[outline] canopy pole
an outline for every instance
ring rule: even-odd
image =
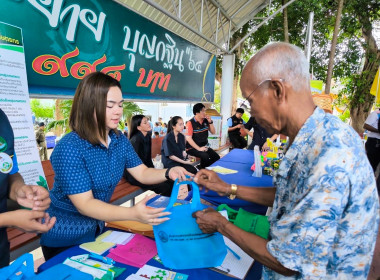
[[[222,128],[227,124],[227,120],[231,115],[232,101],[234,74],[235,54],[224,54],[223,57],[222,71],[221,94],[221,106],[222,124]],[[222,130],[221,141],[221,145],[224,145],[226,143],[227,135],[227,130]]]

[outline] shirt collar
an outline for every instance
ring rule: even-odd
[[[116,141],[119,136],[116,134],[114,130],[110,130],[109,135],[108,133],[107,139],[108,147],[110,146],[111,142]],[[98,146],[104,147],[104,145],[100,144],[94,145],[88,141],[86,139],[85,144],[85,146],[88,148]]]

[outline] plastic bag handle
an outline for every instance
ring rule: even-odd
[[[177,199],[178,194],[180,185],[186,184],[187,185],[191,184],[192,186],[193,193],[191,205],[191,208],[195,210],[199,209],[201,205],[200,198],[200,194],[198,185],[195,182],[191,181],[184,181],[178,182],[177,178],[174,183],[171,195],[168,206],[165,208],[168,210],[172,208]]]
[[[35,276],[34,271],[34,267],[33,258],[32,254],[28,253],[24,254],[18,258],[10,265],[1,269],[0,268],[1,273],[0,274],[6,278],[3,279],[22,279],[29,278]],[[24,266],[24,262],[26,263]]]

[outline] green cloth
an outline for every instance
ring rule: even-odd
[[[267,217],[249,212],[241,208],[237,211],[231,208],[225,204],[220,204],[217,209],[219,211],[223,210],[227,210],[229,221],[238,227],[248,232],[253,233],[267,240],[269,233],[270,225]]]

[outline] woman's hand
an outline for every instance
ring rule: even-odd
[[[184,181],[189,179],[185,177],[187,176],[186,175],[191,177],[191,179],[195,175],[189,172],[185,169],[183,167],[177,166],[175,167],[170,168],[169,173],[169,178],[174,181],[174,180],[178,179],[180,181]]]
[[[7,222],[7,226],[11,227],[15,227],[27,232],[39,233],[43,233],[49,231],[54,225],[56,221],[56,217],[50,218],[49,214],[42,211],[38,211],[19,209],[21,210],[17,210],[4,213],[7,214],[9,222]]]
[[[20,205],[25,207],[30,208],[33,210],[42,211],[46,210],[50,205],[51,200],[50,200],[49,196],[49,192],[44,188],[40,186],[34,185],[26,185],[24,184],[19,187],[15,192],[16,196],[16,200]]]
[[[162,212],[166,209],[164,208],[153,208],[146,206],[146,204],[149,200],[155,196],[157,195],[155,194],[151,194],[153,195],[147,196],[133,207],[130,209],[135,212],[134,215],[137,221],[147,224],[154,225],[158,225],[170,219],[169,217],[164,217],[172,214],[169,212]]]

